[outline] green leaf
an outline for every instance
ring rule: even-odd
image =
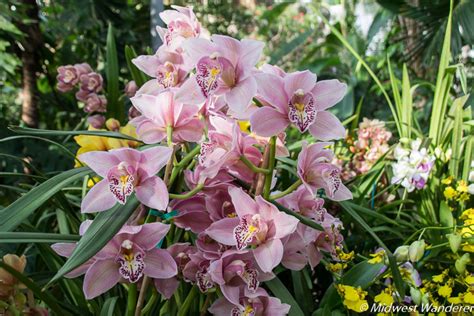
[[[412,99],[410,83],[406,64],[404,64],[403,67],[402,88],[402,92],[401,123],[404,133],[403,137],[411,138],[412,124]]]
[[[104,303],[100,312],[100,316],[113,316],[118,298],[118,296],[114,296],[107,299]]]
[[[278,277],[275,277],[274,279],[265,282],[265,284],[275,296],[279,298],[282,302],[290,305],[291,306],[290,310],[288,314],[290,316],[303,316],[304,314],[301,308],[288,290]]]
[[[107,88],[107,112],[108,116],[116,119],[123,123],[125,119],[125,109],[123,103],[119,99],[120,95],[119,88],[119,69],[116,45],[115,42],[113,27],[111,23],[109,23],[107,36],[106,57],[106,66]]]
[[[376,279],[380,272],[383,266],[383,263],[371,264],[366,261],[362,261],[350,269],[343,275],[341,279],[338,283],[340,284],[349,285],[357,287],[364,289],[368,288]],[[341,303],[341,299],[333,283],[327,290],[324,295],[322,299],[320,304],[320,308],[325,308],[323,307],[328,306],[332,308]]]
[[[92,223],[77,244],[77,245],[73,252],[66,262],[49,283],[50,284],[85,262],[92,257],[108,243],[126,222],[138,206],[138,202],[134,194],[125,205],[117,204],[111,209],[106,211],[101,212],[97,215]]]
[[[49,179],[37,186],[0,212],[0,218],[2,218],[2,222],[0,224],[0,231],[3,232],[12,231],[45,202],[68,184],[80,179],[92,172],[88,167],[82,167],[63,172]]]
[[[280,61],[286,56],[292,52],[304,43],[314,31],[315,30],[309,29],[303,33],[296,36],[288,42],[284,44],[280,47],[270,54],[270,63],[276,63]]]
[[[474,149],[473,151],[474,143],[474,136],[470,135],[466,140],[464,154],[464,160],[462,178],[465,181],[467,181],[469,177],[469,174],[472,168],[471,165],[472,160],[474,160],[473,153],[474,155]]]
[[[137,139],[128,135],[123,134],[118,132],[104,131],[85,130],[81,131],[71,131],[49,130],[39,129],[14,126],[10,126],[9,129],[14,132],[20,134],[40,135],[51,136],[77,135],[87,135],[113,138],[124,139],[139,142],[141,141]]]
[[[141,87],[147,80],[147,76],[143,73],[132,63],[132,59],[136,58],[138,56],[133,48],[133,47],[127,45],[125,48],[125,56],[127,64],[128,67],[133,80],[134,80],[138,87]]]
[[[441,201],[440,206],[440,222],[442,226],[448,227],[452,227],[454,224],[454,219],[451,211],[448,205],[445,201]]]
[[[304,269],[300,271],[291,271],[294,292],[296,300],[301,308],[304,310],[305,315],[310,314],[310,312],[314,310],[313,300],[312,298],[311,291],[308,287],[307,283],[304,279]]]
[[[55,312],[56,315],[69,315],[71,314],[61,309],[57,301],[52,295],[47,292],[42,290],[39,286],[27,277],[2,261],[0,261],[0,268],[2,268],[12,275],[34,293],[35,297],[43,301],[51,310]]]
[[[0,232],[0,243],[47,243],[70,242],[75,242],[79,240],[79,236],[75,235],[71,235],[48,233],[24,232]]]
[[[459,174],[459,169],[461,162],[461,145],[463,134],[463,106],[469,97],[469,95],[465,95],[465,96],[455,99],[452,106],[454,109],[454,119],[452,137],[452,157],[449,164],[450,175],[457,179]]]

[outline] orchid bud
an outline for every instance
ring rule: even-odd
[[[118,131],[120,128],[120,122],[117,120],[113,118],[111,118],[107,120],[105,124],[107,129],[110,131]]]
[[[450,247],[453,252],[453,253],[457,253],[458,250],[462,241],[462,236],[456,233],[452,233],[454,234],[447,234],[446,236],[449,242]]]
[[[416,262],[422,259],[424,254],[425,247],[426,245],[424,240],[417,240],[419,241],[414,241],[409,247],[409,258],[411,262]]]
[[[465,253],[465,254],[456,260],[455,265],[456,270],[459,274],[463,274],[466,270],[466,266],[470,261],[470,257],[469,253]]]
[[[94,115],[92,115],[87,118],[87,120],[88,124],[92,126],[94,128],[98,129],[102,128],[105,122],[105,116],[98,114]]]
[[[419,289],[414,287],[410,287],[410,294],[411,298],[416,305],[420,305],[422,300],[422,294]]]
[[[409,248],[409,246],[407,245],[402,245],[404,246],[400,246],[395,250],[394,255],[398,263],[399,262],[404,262],[408,260]]]

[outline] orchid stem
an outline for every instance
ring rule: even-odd
[[[194,189],[183,194],[174,194],[170,193],[169,196],[170,199],[187,199],[193,196],[202,190],[204,186],[204,184],[198,184]]]
[[[275,200],[279,198],[283,197],[291,193],[295,190],[302,184],[302,180],[300,179],[299,179],[296,181],[290,186],[285,190],[281,192],[270,196],[270,200]]]
[[[134,315],[137,299],[137,284],[135,283],[130,283],[128,289],[127,309],[127,311],[126,315],[128,316],[132,316]]]
[[[273,177],[273,172],[275,164],[276,144],[276,136],[272,136],[270,139],[269,144],[270,148],[268,164],[267,166],[268,170],[268,174],[266,174],[264,187],[263,196],[264,198],[268,200],[270,195],[272,179]]]
[[[141,312],[143,316],[149,313],[158,299],[158,292],[155,290],[153,290],[152,295],[150,298],[150,299],[142,310]]]
[[[172,186],[176,178],[181,170],[185,168],[200,151],[200,146],[198,145],[189,152],[173,169],[169,180],[169,186]]]
[[[257,173],[269,174],[269,170],[267,169],[258,167],[253,164],[248,158],[243,155],[241,157],[240,155],[240,160],[249,168],[254,172]]]
[[[197,287],[195,286],[194,285],[191,289],[182,305],[181,305],[179,310],[177,316],[181,316],[188,315],[188,311],[192,303],[195,302],[195,298],[198,293]]]
[[[168,147],[172,147],[172,136],[173,130],[172,126],[168,125],[167,126],[166,130],[167,134],[167,143]]]

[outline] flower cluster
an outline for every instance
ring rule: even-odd
[[[84,274],[84,294],[90,299],[102,294],[119,282],[136,283],[147,277],[164,297],[171,298],[182,280],[194,284],[203,294],[217,287],[223,295],[209,309],[212,313],[238,315],[285,315],[291,307],[270,296],[261,285],[276,276],[272,271],[280,264],[290,270],[300,270],[308,265],[313,269],[325,257],[342,266],[354,258],[354,253],[343,253],[342,222],[326,211],[323,196],[335,201],[349,200],[353,195],[341,181],[341,169],[332,163],[334,156],[329,140],[344,138],[345,131],[340,121],[327,110],[343,98],[347,86],[337,80],[316,81],[316,75],[308,71],[286,73],[276,66],[266,65],[256,69],[264,44],[258,41],[247,39],[239,40],[220,35],[207,36],[191,9],[173,6],[174,10],[167,10],[159,14],[168,28],[157,28],[164,44],[152,55],[139,56],[131,61],[152,79],[137,89],[131,82],[126,89],[133,106],[130,124],[136,127],[136,138],[148,145],[142,150],[134,149],[131,143],[108,143],[102,148],[82,150],[78,158],[98,175],[97,180],[82,201],[81,212],[88,213],[105,211],[118,204],[125,204],[134,194],[146,212],[137,212],[107,245],[92,258],[67,276],[74,277]],[[308,132],[320,142],[304,142],[297,158],[297,182],[283,192],[275,190],[276,180],[275,158],[288,156],[285,140],[285,130],[293,125],[302,133]],[[166,244],[166,249],[157,248],[169,229],[167,225],[157,222],[149,222],[148,209],[178,214],[171,220],[178,227],[193,235],[190,241]],[[53,249],[62,256],[69,257],[75,248],[75,244],[54,244]],[[181,194],[169,193],[181,171],[187,192]],[[312,224],[304,224],[288,213],[303,215]],[[74,82],[76,73],[71,72],[61,86]],[[85,234],[90,221],[81,225],[81,234]],[[115,121],[107,121],[108,130],[116,130],[120,127],[111,127]],[[323,227],[319,231],[310,226]]]
[[[354,142],[351,137],[347,139],[348,144],[350,145],[349,150],[352,154],[350,160],[346,162],[340,160],[340,164],[343,168],[344,179],[349,180],[355,176],[367,173],[381,157],[388,152],[389,148],[388,142],[392,136],[391,132],[385,128],[385,122],[376,119],[370,120],[365,117],[360,124],[357,133],[357,138]]]
[[[406,148],[401,142],[396,146],[394,152],[394,157],[396,161],[392,166],[394,175],[391,181],[394,184],[399,184],[405,188],[409,193],[415,190],[420,190],[424,188],[429,176],[435,160],[434,156],[429,154],[427,148],[421,148],[422,143],[420,138],[412,141],[409,148]]]
[[[90,65],[86,63],[80,63],[82,64],[68,65],[58,67],[57,83],[57,89],[62,92],[68,92],[76,87],[79,89],[75,95],[77,100],[84,103],[84,111],[87,113],[96,114],[91,119],[92,125],[99,127],[102,126],[95,121],[104,117],[98,113],[105,113],[107,110],[107,100],[105,96],[99,93],[103,90],[103,77],[98,73],[93,71]]]

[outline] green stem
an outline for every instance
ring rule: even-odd
[[[183,194],[174,194],[170,193],[169,196],[170,199],[187,199],[193,196],[199,192],[201,191],[204,186],[204,184],[198,184],[194,189]]]
[[[264,168],[261,168],[256,166],[247,158],[243,155],[240,158],[241,161],[244,162],[245,165],[253,171],[253,172],[258,173],[268,174],[269,170]]]
[[[185,168],[200,151],[200,146],[198,145],[189,152],[173,169],[169,180],[169,187],[171,187],[176,179],[176,178],[181,170]]]
[[[269,201],[273,204],[281,211],[287,214],[295,217],[303,224],[319,231],[324,231],[324,229],[321,225],[310,219],[298,213],[293,211],[274,201]]]
[[[135,312],[135,307],[137,299],[137,284],[135,283],[130,283],[128,289],[127,309],[127,311],[126,315],[129,316],[133,316]]]
[[[167,143],[168,147],[172,147],[172,136],[173,130],[172,126],[168,125],[166,129],[167,135]]]
[[[152,294],[150,298],[150,299],[142,310],[142,315],[145,315],[149,313],[153,307],[154,305],[158,300],[158,292],[155,290],[153,290]]]
[[[267,169],[268,167],[268,173],[266,174],[264,186],[263,197],[268,200],[270,195],[272,178],[273,176],[273,172],[275,165],[276,143],[276,136],[272,136],[270,139],[269,144],[270,147],[268,164]]]
[[[177,316],[183,316],[188,315],[188,311],[192,303],[195,302],[195,297],[197,296],[198,292],[196,285],[195,287],[194,285],[183,303],[179,309]]]
[[[296,181],[285,190],[281,192],[270,196],[270,200],[275,200],[279,198],[283,197],[289,194],[295,190],[302,184],[302,180],[300,179],[299,179]]]

